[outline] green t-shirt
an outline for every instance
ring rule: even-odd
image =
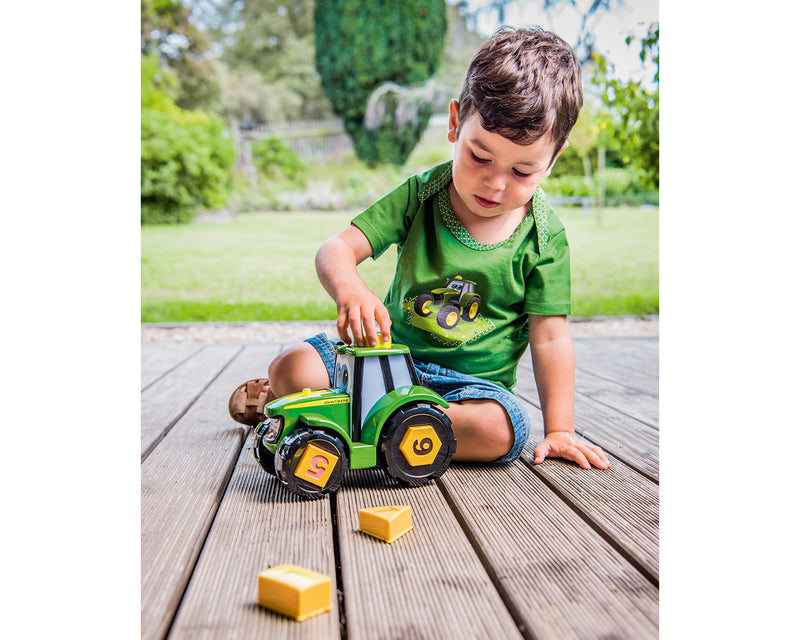
[[[452,178],[451,161],[411,178],[371,206],[351,222],[368,237],[375,259],[394,243],[399,249],[395,276],[384,301],[392,321],[392,337],[395,342],[407,345],[415,358],[492,381],[510,390],[516,384],[516,367],[528,344],[528,315],[565,315],[571,312],[569,249],[563,225],[538,186],[525,217],[511,237],[497,244],[485,245],[474,240],[453,214],[447,190]]]

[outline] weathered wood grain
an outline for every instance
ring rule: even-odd
[[[169,636],[176,639],[189,638],[227,639],[238,638],[300,639],[304,638],[340,640],[340,636],[332,521],[330,499],[306,500],[292,494],[273,476],[268,475],[258,464],[253,455],[252,434],[248,438],[200,556]],[[260,571],[282,564],[296,564],[329,576],[332,581],[332,610],[299,623],[257,605],[257,582]]]
[[[575,430],[577,434],[600,446],[607,452],[619,458],[652,480],[658,482],[659,472],[658,450],[659,446],[658,431],[653,427],[614,409],[580,394],[575,395]],[[543,425],[540,408],[529,401],[531,390],[529,381],[521,380],[516,390],[527,409],[531,419],[532,431],[530,439],[539,442],[543,437]]]
[[[230,392],[254,370],[254,361],[264,362],[276,351],[274,347],[245,349],[219,374],[169,432],[142,464],[141,547],[141,625],[143,638],[163,638],[172,620],[243,445],[245,430],[228,416],[227,404]]]
[[[461,638],[515,638],[521,636],[480,561],[436,485],[432,484],[416,488],[401,487],[380,470],[351,471],[337,496],[342,575],[347,624],[347,636],[350,640]],[[413,529],[389,545],[358,530],[358,510],[367,507],[399,505],[411,505]]]
[[[497,586],[528,638],[612,638],[638,640],[658,637],[658,589],[547,487],[522,461],[511,464],[493,467],[454,464],[439,481],[473,542],[483,556]]]
[[[144,390],[156,380],[204,348],[203,344],[176,343],[178,344],[165,343],[167,344],[141,344],[141,366],[140,370],[142,391]]]
[[[659,422],[659,403],[657,389],[646,392],[639,388],[620,383],[593,372],[576,367],[575,376],[575,392],[577,396],[583,396],[610,407],[647,425],[657,429]],[[537,406],[541,406],[529,359],[521,362],[518,373],[519,383],[517,391],[522,390],[527,400]]]
[[[626,337],[583,337],[575,339],[576,368],[597,374],[645,393],[658,394],[659,360],[659,340],[656,336]]]
[[[587,471],[570,462],[559,459],[548,459],[538,466],[533,463],[534,443],[529,443],[522,455],[523,460],[533,469],[560,498],[570,505],[625,557],[647,576],[650,581],[657,585],[659,580],[659,489],[657,484],[639,474],[611,456],[611,466],[605,470],[595,469]]]
[[[141,396],[141,455],[144,460],[158,442],[201,394],[205,388],[220,372],[242,348],[241,346],[220,344],[208,346],[182,362],[146,389]]]

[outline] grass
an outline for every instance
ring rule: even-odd
[[[151,226],[141,228],[141,322],[308,320],[335,319],[335,306],[317,280],[313,259],[320,242],[347,225],[357,211],[271,212],[240,214],[231,223]],[[564,209],[561,213],[572,249],[573,307],[574,316],[619,315],[641,315],[658,312],[658,208],[596,209],[585,215],[580,209]],[[381,297],[391,282],[395,260],[395,251],[388,251],[376,261],[368,260],[358,268],[367,285]]]

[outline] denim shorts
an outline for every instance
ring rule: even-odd
[[[510,451],[493,463],[511,462],[519,457],[528,439],[531,429],[530,420],[526,410],[518,398],[512,393],[489,381],[442,367],[434,363],[426,363],[413,358],[416,371],[422,385],[436,392],[449,402],[457,402],[463,400],[488,399],[496,401],[501,404],[509,416],[513,426],[515,441]],[[316,349],[327,369],[332,385],[336,355],[333,347],[335,343],[324,332],[304,340]]]

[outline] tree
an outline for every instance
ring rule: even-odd
[[[174,91],[176,104],[183,109],[197,109],[213,112],[220,110],[222,94],[214,61],[209,57],[210,42],[205,33],[194,26],[190,21],[190,10],[177,0],[141,0],[141,53],[144,58],[156,51],[161,63],[173,71],[177,79]]]
[[[447,28],[445,0],[398,0],[381,2],[366,0],[318,0],[314,12],[316,63],[322,82],[322,86],[335,112],[341,117],[359,158],[370,165],[382,163],[403,165],[426,128],[431,112],[430,104],[418,99],[425,91],[416,91],[413,117],[399,117],[398,106],[403,102],[396,91],[384,91],[385,99],[382,118],[368,129],[364,121],[367,104],[372,94],[380,87],[391,87],[390,83],[406,87],[427,81],[435,72],[440,61]]]
[[[330,117],[331,113],[314,64],[314,0],[215,0],[189,0],[193,10],[206,28],[207,33],[221,49],[220,59],[227,69],[224,75],[226,115],[240,120],[248,118],[261,122],[278,122],[290,119],[312,119]],[[267,95],[267,103],[260,103],[254,98]]]
[[[655,65],[653,80],[654,88],[650,89],[641,81],[621,81],[613,77],[613,67],[604,56],[597,53],[593,54],[594,65],[591,82],[599,88],[602,101],[607,108],[598,118],[598,128],[603,131],[602,141],[611,149],[616,149],[622,154],[624,163],[628,163],[641,172],[642,186],[658,190],[659,183],[659,24],[655,23],[650,26],[646,35],[641,41],[640,58],[643,63],[649,58]],[[628,37],[625,42],[630,46],[634,38]]]

